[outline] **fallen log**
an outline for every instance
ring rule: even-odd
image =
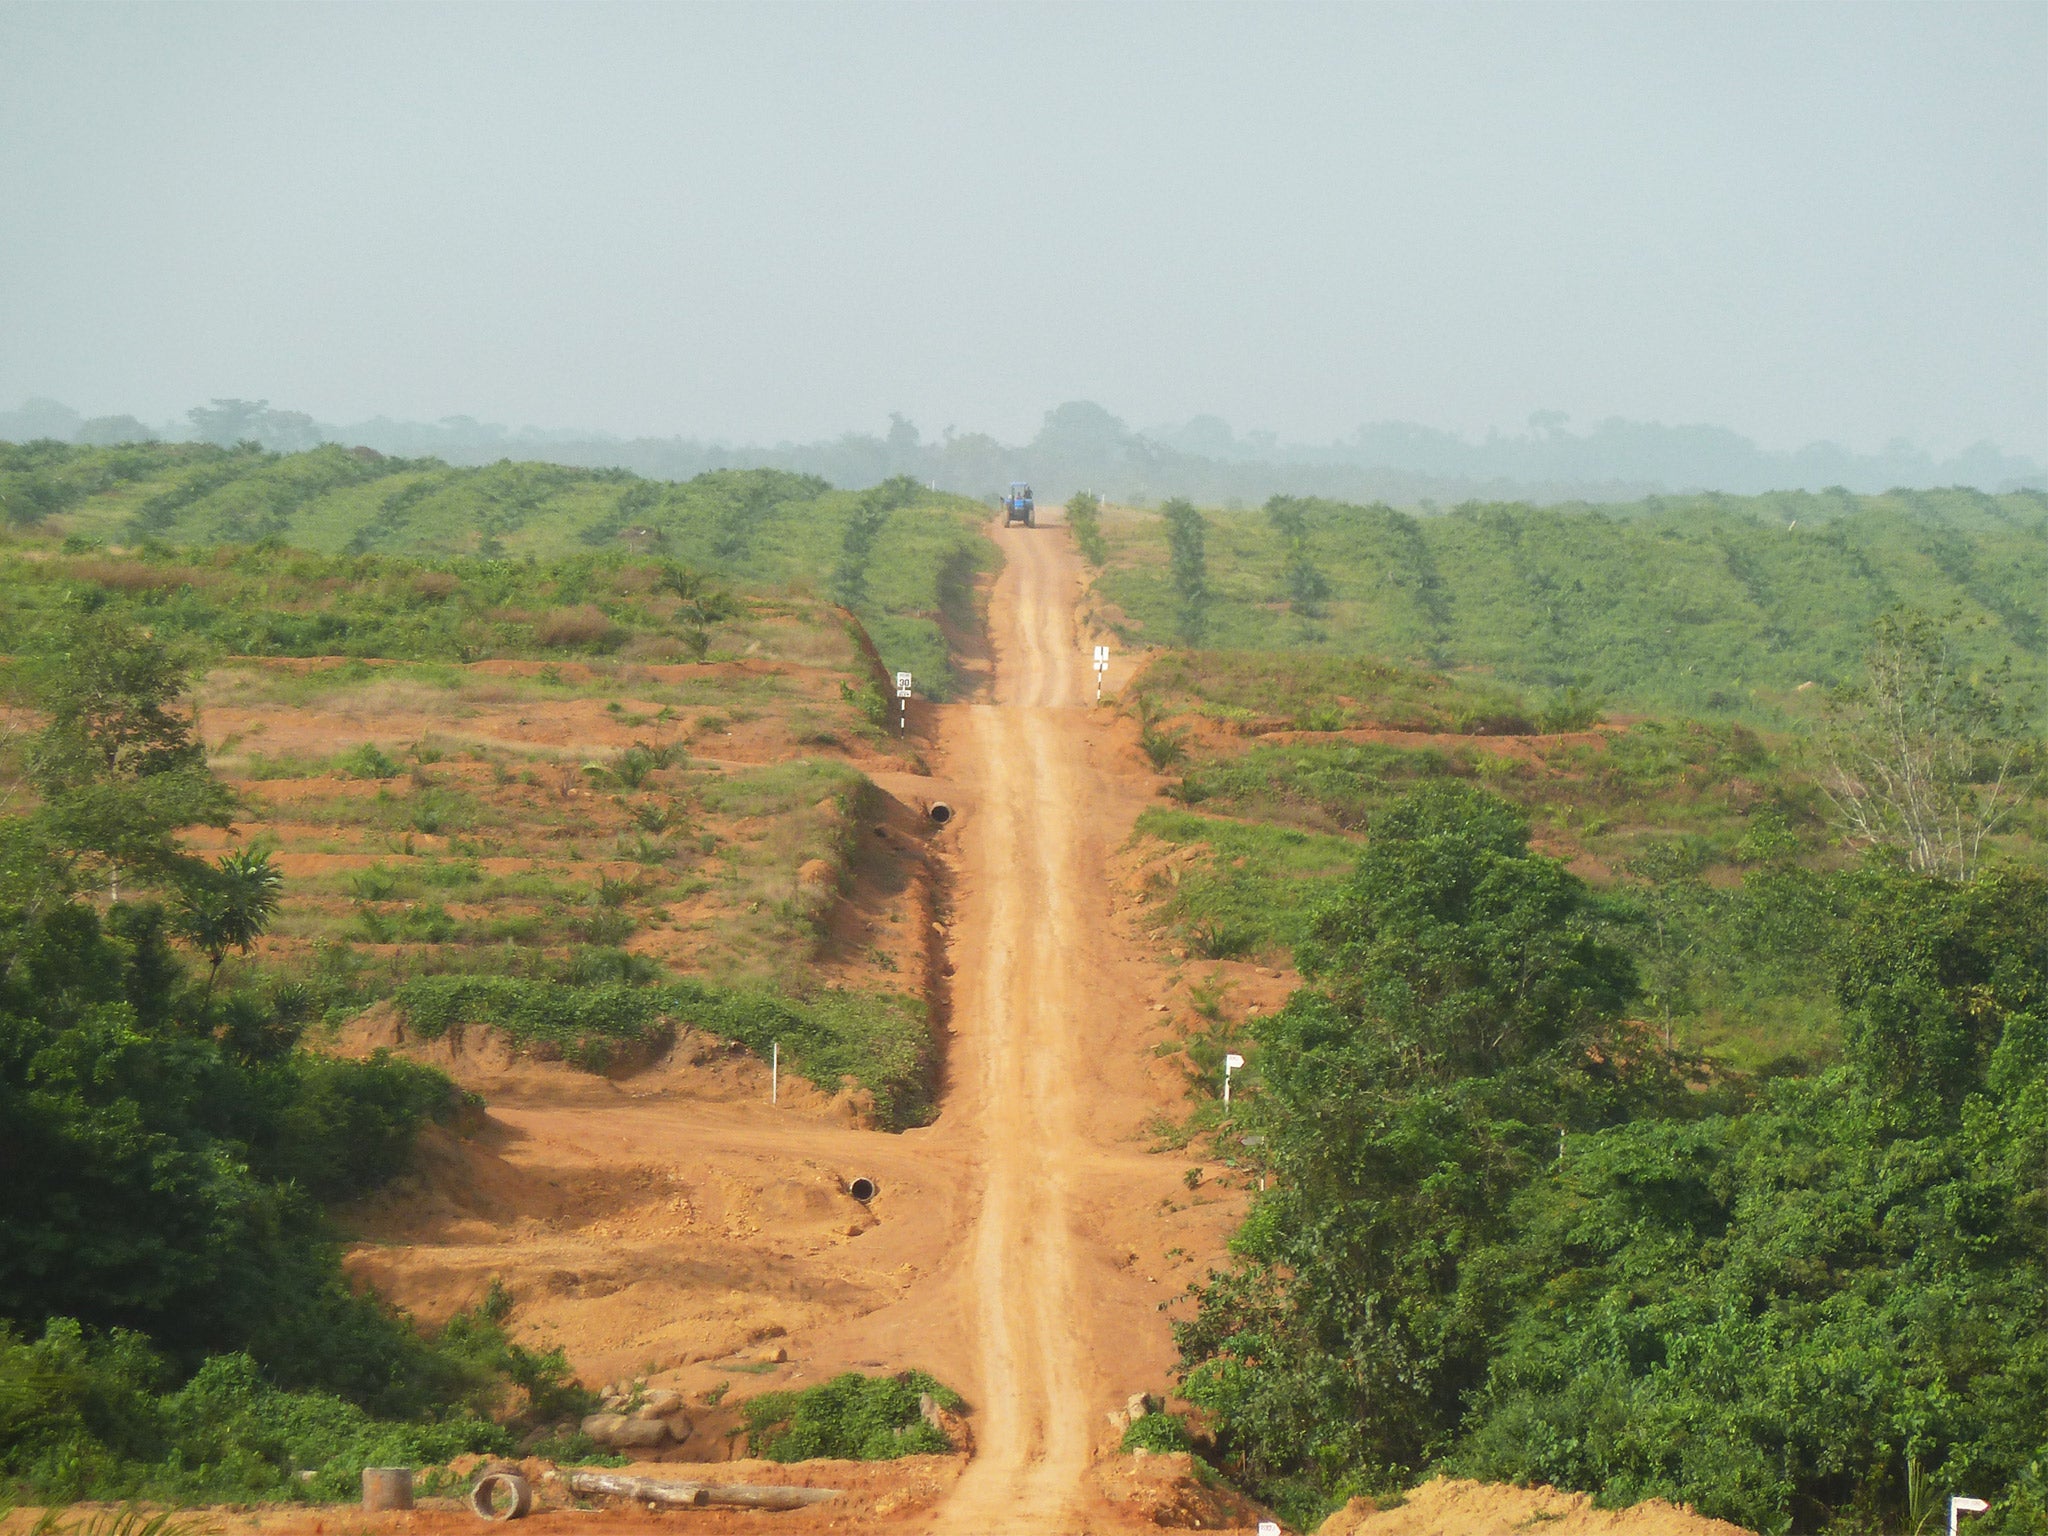
[[[789,1510],[810,1506],[836,1497],[841,1490],[792,1485],[718,1485],[695,1482],[672,1482],[605,1471],[579,1470],[566,1474],[565,1483],[570,1492],[581,1495],[602,1495],[673,1507],[723,1506],[769,1510]]]
[[[775,1510],[795,1509],[821,1503],[837,1496],[841,1490],[795,1485],[705,1485],[704,1490],[708,1503],[714,1505]]]
[[[699,1483],[679,1483],[602,1471],[579,1470],[567,1474],[565,1481],[570,1492],[581,1495],[606,1495],[640,1502],[682,1507],[699,1507],[708,1503],[704,1486]]]

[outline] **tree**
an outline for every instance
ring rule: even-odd
[[[1199,642],[1206,628],[1208,593],[1205,542],[1205,523],[1199,511],[1188,501],[1176,497],[1165,503],[1161,511],[1167,527],[1170,579],[1181,604],[1180,623],[1182,638],[1190,644]]]
[[[1321,602],[1330,595],[1329,580],[1314,564],[1308,548],[1307,524],[1304,504],[1296,498],[1276,496],[1268,501],[1266,509],[1269,520],[1283,541],[1287,550],[1283,578],[1283,584],[1293,610],[1302,617],[1318,617]]]
[[[849,517],[843,535],[841,556],[832,577],[834,597],[842,607],[855,611],[866,603],[867,595],[867,569],[874,542],[886,520],[889,508],[884,492],[889,482],[882,487],[876,487],[865,493]]]
[[[704,574],[678,561],[664,560],[655,581],[656,590],[670,593],[680,601],[679,616],[697,625],[709,624],[731,617],[739,611],[738,604],[727,591],[713,587]]]
[[[26,701],[47,720],[28,751],[29,778],[43,802],[37,819],[69,857],[90,855],[146,875],[166,876],[186,867],[171,838],[178,829],[195,824],[229,825],[233,793],[210,773],[185,696],[185,666],[162,643],[145,631],[103,610],[74,612],[60,628],[51,649],[31,659],[24,670]]]
[[[1981,859],[1984,844],[2031,792],[2038,777],[2038,745],[2027,739],[2022,712],[2010,694],[2010,665],[1974,671],[1955,649],[1957,624],[1902,610],[1879,619],[1861,684],[1840,692],[1832,702],[1822,785],[1850,842],[1899,850],[1912,870],[1958,881],[1968,879]]]
[[[1468,1284],[1466,1256],[1499,1229],[1514,1193],[1555,1159],[1561,1131],[1595,1127],[1658,1084],[1655,1056],[1632,1038],[1616,1047],[1617,1016],[1637,991],[1631,959],[1600,937],[1593,895],[1557,863],[1530,852],[1527,820],[1503,800],[1452,783],[1417,790],[1380,817],[1354,878],[1321,909],[1297,962],[1313,984],[1255,1030],[1259,1089],[1242,1114],[1260,1132],[1271,1182],[1232,1243],[1239,1262],[1203,1289],[1199,1316],[1177,1328],[1189,1398],[1210,1413],[1227,1460],[1296,1513],[1320,1502],[1349,1474],[1380,1486],[1419,1470],[1456,1429],[1464,1396],[1484,1377],[1491,1318]]]
[[[270,409],[268,400],[215,399],[208,406],[194,407],[186,413],[197,435],[204,441],[223,447],[236,447],[244,443],[255,443],[273,452],[298,452],[318,447],[328,436],[326,429],[305,413]]]
[[[1076,546],[1088,563],[1100,567],[1106,562],[1107,552],[1100,525],[1100,500],[1091,492],[1081,491],[1068,497],[1065,504],[1066,523],[1072,532]]]
[[[204,996],[209,999],[220,968],[231,947],[246,954],[265,931],[280,902],[284,878],[267,854],[243,849],[222,855],[214,868],[203,877],[189,880],[179,898],[179,932],[206,955],[210,967]]]

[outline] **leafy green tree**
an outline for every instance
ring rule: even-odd
[[[38,818],[56,847],[159,878],[189,868],[172,843],[176,830],[195,824],[228,825],[233,794],[210,773],[185,697],[185,667],[164,644],[133,624],[101,610],[69,614],[48,650],[30,659],[24,675],[26,702],[47,720],[27,751],[29,779],[43,801]]]
[[[849,610],[858,610],[867,601],[867,570],[874,543],[886,520],[889,509],[882,498],[871,491],[850,515],[843,535],[840,559],[835,567],[832,580],[834,599]]]
[[[1188,1397],[1207,1412],[1219,1454],[1304,1522],[1350,1491],[1404,1483],[1433,1470],[1586,1489],[1616,1504],[1663,1496],[1761,1531],[1893,1530],[1947,1492],[1991,1497],[1987,1534],[2048,1523],[2048,877],[2005,870],[1960,883],[1875,864],[1827,880],[1769,866],[1756,872],[1776,946],[1795,944],[1827,974],[1845,1022],[1842,1058],[1814,1075],[1724,1085],[1694,1080],[1623,1015],[1634,995],[1632,968],[1608,940],[1612,915],[1556,865],[1532,855],[1516,812],[1474,789],[1431,785],[1379,816],[1357,875],[1318,915],[1297,958],[1312,984],[1258,1030],[1257,1087],[1241,1118],[1264,1133],[1268,1185],[1234,1240],[1235,1263],[1201,1289],[1198,1316],[1178,1330]]]
[[[714,586],[703,573],[674,560],[663,560],[656,581],[656,590],[670,593],[680,601],[680,617],[693,624],[703,626],[729,618],[739,612],[739,605],[729,592]]]
[[[1653,1057],[1637,1040],[1617,1049],[1617,1018],[1637,987],[1629,957],[1602,939],[1592,895],[1558,864],[1529,852],[1527,824],[1511,805],[1464,785],[1417,790],[1382,817],[1354,878],[1318,914],[1298,960],[1314,984],[1256,1030],[1260,1093],[1246,1105],[1274,1178],[1232,1243],[1238,1263],[1203,1289],[1200,1315],[1178,1329],[1189,1398],[1210,1412],[1225,1452],[1244,1474],[1296,1509],[1316,1506],[1348,1478],[1397,1482],[1450,1443],[1465,1394],[1484,1377],[1490,1316],[1465,1284],[1465,1258],[1499,1227],[1512,1194],[1556,1157],[1560,1132],[1605,1123],[1659,1088]]]
[[[187,880],[179,898],[178,926],[180,933],[207,957],[209,965],[205,994],[209,999],[220,969],[230,948],[247,953],[264,933],[282,898],[283,876],[266,853],[240,849],[221,856],[213,869]]]
[[[1686,1123],[1650,1118],[1572,1138],[1554,1171],[1517,1194],[1506,1237],[1481,1260],[1507,1306],[1484,1387],[1471,1397],[1457,1471],[1596,1490],[1616,1502],[1665,1496],[1758,1530],[1902,1530],[1932,1489],[1993,1498],[1985,1530],[2034,1531],[2048,1518],[2048,1042],[2048,881],[2037,874],[1991,876],[1964,887],[1898,870],[1856,875],[1832,969],[1851,1027],[1846,1061],[1815,1078],[1771,1082],[1745,1112]]]
[[[1994,669],[1974,668],[1955,648],[1955,623],[1941,623],[1924,614],[1897,611],[1879,619],[1860,684],[1841,691],[1835,699],[1821,783],[1850,842],[1897,850],[1914,871],[1966,880],[1981,860],[1986,842],[2028,797],[2039,777],[2039,746],[2025,729],[2026,714],[2012,695],[2010,664]]]
[[[1204,518],[1193,504],[1179,497],[1165,503],[1161,512],[1167,528],[1171,585],[1179,601],[1179,623],[1182,639],[1190,644],[1197,643],[1205,632],[1209,597]]]
[[[1100,499],[1091,492],[1082,491],[1069,496],[1065,504],[1066,521],[1073,534],[1076,546],[1090,564],[1099,567],[1105,563],[1108,551],[1100,527]]]
[[[1314,564],[1308,545],[1306,504],[1296,498],[1276,496],[1268,501],[1266,508],[1269,521],[1283,542],[1287,554],[1282,574],[1283,587],[1294,611],[1304,617],[1317,617],[1331,590],[1329,580]]]

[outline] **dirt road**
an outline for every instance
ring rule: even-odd
[[[843,1369],[925,1368],[962,1391],[971,1406],[977,1452],[945,1500],[867,1529],[1040,1536],[1153,1528],[1144,1516],[1105,1498],[1090,1467],[1118,1438],[1107,1417],[1135,1393],[1167,1390],[1174,1356],[1165,1306],[1220,1256],[1245,1199],[1215,1176],[1191,1189],[1188,1154],[1160,1154],[1155,1123],[1184,1113],[1184,1079],[1151,1048],[1172,1034],[1177,980],[1119,914],[1112,858],[1157,790],[1125,720],[1095,707],[1087,643],[1074,622],[1081,573],[1063,527],[995,530],[1007,562],[990,600],[994,677],[985,699],[930,711],[932,777],[876,772],[906,816],[940,794],[959,808],[934,848],[948,872],[951,1021],[940,1112],[934,1124],[894,1136],[834,1121],[818,1095],[770,1106],[758,1066],[719,1055],[717,1071],[683,1062],[616,1083],[519,1063],[482,1063],[473,1082],[491,1101],[487,1133],[446,1148],[447,1165],[362,1213],[353,1271],[427,1318],[467,1303],[496,1274],[521,1298],[513,1321],[532,1342],[564,1345],[586,1381],[644,1374],[697,1400],[745,1378],[755,1341],[775,1340],[787,1357],[759,1386],[803,1386]],[[703,1414],[689,1457],[716,1458],[724,1421]],[[843,1193],[853,1173],[875,1177],[882,1193],[864,1209]]]
[[[1104,928],[1103,873],[1085,829],[1101,793],[1088,766],[1101,745],[1077,710],[1084,661],[1071,630],[1073,576],[1064,536],[1046,528],[1005,538],[1009,566],[997,605],[997,703],[967,707],[947,729],[947,764],[972,790],[976,816],[963,830],[962,866],[979,873],[961,908],[956,940],[959,1094],[946,1113],[974,1125],[982,1190],[971,1244],[972,1328],[978,1344],[979,1453],[936,1527],[947,1532],[1052,1531],[1067,1520],[1087,1466],[1091,1425],[1108,1405],[1093,1306],[1101,1285],[1077,1228],[1077,1185],[1112,1175],[1091,1158],[1080,1101],[1089,1062],[1081,1053],[1100,972],[1095,952]]]

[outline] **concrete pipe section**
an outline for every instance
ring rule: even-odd
[[[854,1179],[847,1184],[847,1191],[856,1201],[865,1204],[871,1201],[878,1192],[878,1187],[874,1180],[863,1176]]]
[[[935,801],[929,805],[927,814],[933,823],[943,826],[950,822],[954,814],[953,808],[947,803],[942,801]]]
[[[531,1512],[533,1501],[532,1488],[523,1475],[509,1470],[488,1471],[479,1479],[470,1492],[469,1503],[473,1513],[487,1521],[506,1521],[522,1519]]]
[[[414,1505],[414,1485],[413,1470],[409,1467],[365,1467],[361,1475],[362,1507],[365,1512],[412,1509]]]

